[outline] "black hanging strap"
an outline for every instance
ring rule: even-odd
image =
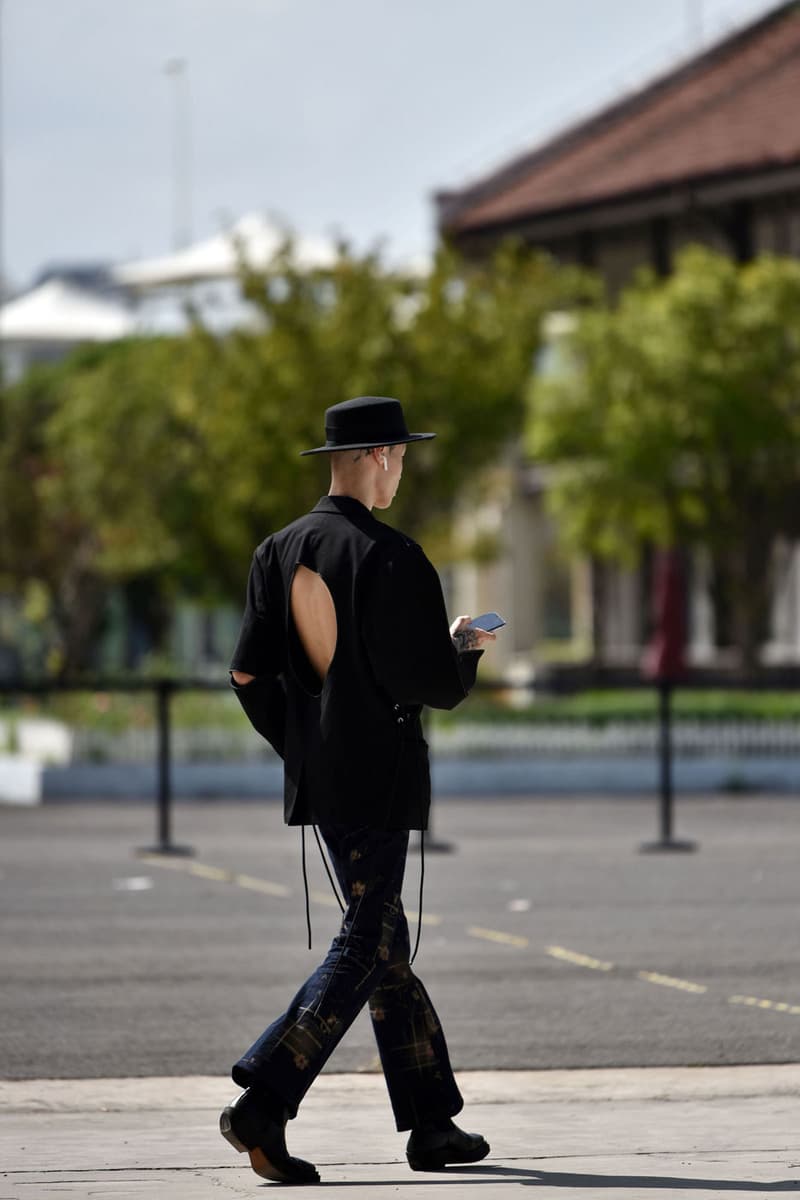
[[[301,825],[301,853],[305,900],[305,906],[307,927],[308,945],[309,951],[312,947],[312,930],[311,926],[309,894],[306,859],[305,832],[305,826]]]

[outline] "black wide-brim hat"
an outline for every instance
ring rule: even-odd
[[[435,437],[434,433],[409,433],[400,402],[394,398],[366,396],[342,402],[327,409],[325,413],[326,445],[299,452],[303,455],[354,449],[363,449],[414,442]]]

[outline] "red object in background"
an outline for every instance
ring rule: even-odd
[[[682,557],[678,549],[658,550],[655,562],[653,581],[653,603],[654,631],[653,638],[643,657],[642,669],[645,676],[655,681],[674,681],[686,672],[685,654],[687,633],[685,576]]]

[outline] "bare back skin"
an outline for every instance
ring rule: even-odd
[[[320,681],[324,682],[336,649],[337,639],[337,622],[334,604],[329,589],[319,574],[302,565],[298,565],[293,576],[290,597],[291,614],[299,638],[306,655]]]
[[[320,682],[324,682],[335,652],[338,634],[335,608],[329,589],[319,574],[298,563],[293,577],[290,595],[291,616],[304,651]],[[236,684],[243,686],[251,682],[255,677],[251,674],[235,670],[231,673]]]

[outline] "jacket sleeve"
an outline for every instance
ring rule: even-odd
[[[406,705],[424,705],[451,710],[462,701],[475,683],[477,666],[482,651],[457,652],[452,640],[439,577],[420,547],[408,542],[377,564],[365,590],[362,629],[368,656],[377,681],[395,702]]]
[[[253,675],[254,679],[246,684],[237,684],[231,675],[230,682],[246,715],[257,732],[268,741],[280,756],[284,756],[286,724],[286,696],[281,634],[281,614],[279,605],[270,601],[259,555],[253,554],[248,581],[245,609],[230,669]]]

